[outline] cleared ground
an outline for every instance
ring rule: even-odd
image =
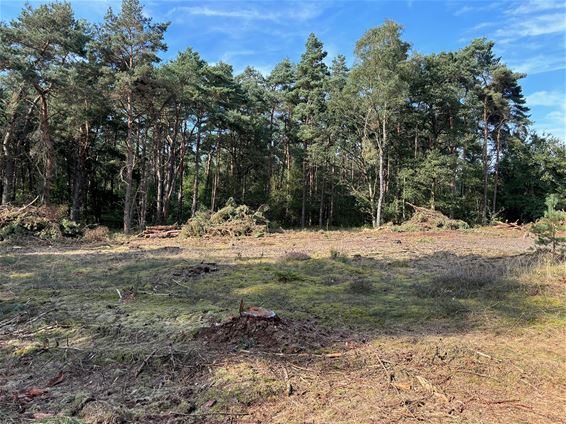
[[[107,243],[42,245],[34,243],[0,246],[0,422],[118,422],[365,423],[381,422],[560,423],[566,415],[566,264],[535,253],[533,239],[520,231],[472,230],[417,233],[398,233],[383,231],[324,232],[287,232],[260,238],[151,241],[121,238]],[[274,309],[283,319],[278,324],[234,322],[218,325],[238,313],[241,298],[246,304]]]

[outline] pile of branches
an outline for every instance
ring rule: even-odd
[[[268,210],[266,205],[261,206],[255,211],[246,205],[238,205],[231,197],[227,202],[225,206],[215,213],[208,211],[200,211],[183,226],[180,233],[181,237],[201,237],[208,236],[212,237],[217,236],[223,237],[260,236],[264,235],[268,230],[268,221],[264,214]]]
[[[59,206],[32,206],[33,202],[23,207],[16,207],[5,205],[0,207],[0,241],[11,238],[29,237],[31,236],[49,240],[53,240],[65,237],[77,237],[82,234],[82,230],[78,224],[67,219],[67,208]]]
[[[138,235],[138,237],[147,238],[171,238],[176,237],[181,233],[181,228],[176,224],[171,225],[149,226],[145,228],[143,232]]]
[[[397,230],[402,231],[425,231],[441,229],[448,229],[452,230],[461,229],[468,229],[469,225],[465,221],[453,219],[448,217],[439,211],[417,206],[407,202],[414,210],[415,212],[410,219],[397,227]]]

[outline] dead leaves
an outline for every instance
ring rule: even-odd
[[[35,398],[48,396],[49,394],[47,387],[53,387],[60,384],[65,380],[65,374],[61,371],[54,377],[47,382],[45,386],[46,388],[41,388],[35,386],[24,390],[19,392],[14,392],[12,395],[12,400],[17,403],[22,404],[26,404],[34,400]]]
[[[17,392],[13,393],[12,398],[14,402],[21,403],[27,403],[31,402],[34,398],[46,395],[48,392],[48,390],[35,387],[32,387],[21,392]]]
[[[46,386],[48,387],[52,387],[57,385],[63,382],[65,378],[64,372],[60,371],[59,374],[48,381]]]

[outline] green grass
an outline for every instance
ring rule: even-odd
[[[273,309],[283,318],[315,320],[318,325],[341,334],[363,335],[368,340],[382,340],[385,347],[392,342],[384,336],[402,339],[411,332],[425,338],[431,335],[425,362],[428,368],[439,335],[458,339],[476,333],[493,337],[498,334],[525,334],[531,331],[549,332],[565,325],[566,319],[563,287],[555,283],[566,279],[566,268],[560,264],[473,255],[460,256],[450,252],[438,252],[412,258],[387,256],[377,258],[326,251],[297,259],[246,255],[245,260],[234,260],[234,252],[218,250],[205,260],[217,262],[219,270],[193,278],[180,276],[179,270],[199,263],[204,256],[200,251],[165,249],[128,249],[118,246],[110,249],[94,251],[63,250],[59,251],[41,250],[35,253],[7,252],[0,257],[0,322],[19,319],[18,334],[5,334],[0,352],[0,363],[16,371],[10,378],[23,380],[29,362],[35,364],[34,379],[21,385],[42,384],[62,369],[70,368],[66,382],[53,390],[52,401],[63,415],[69,415],[73,405],[90,395],[101,402],[90,405],[90,416],[101,416],[108,409],[103,397],[121,400],[122,391],[135,386],[134,399],[152,398],[149,402],[127,406],[128,414],[166,414],[170,411],[189,414],[195,409],[200,412],[241,412],[254,405],[287,397],[286,386],[278,356],[262,356],[252,339],[242,340],[241,348],[253,350],[249,355],[229,350],[218,353],[219,346],[204,345],[193,337],[200,328],[238,314],[239,302]],[[325,345],[310,352],[323,361],[322,353],[332,352],[337,347]],[[144,372],[135,377],[136,371],[157,348],[159,352],[145,364]],[[67,397],[82,393],[76,400],[57,397],[57,390],[65,391]],[[403,351],[412,349],[412,341],[400,341]],[[104,371],[103,379],[90,383],[99,370]],[[115,382],[120,389],[112,395],[106,395]],[[109,413],[120,416],[125,411],[112,408]],[[335,359],[326,365],[332,367],[341,362]],[[200,361],[203,365],[200,371],[192,366]],[[213,407],[206,406],[209,400],[215,400]],[[174,389],[166,382],[176,381]],[[374,370],[380,370],[379,364],[373,363]],[[118,289],[126,301],[120,301]],[[302,385],[295,377],[293,384]],[[90,372],[83,375],[83,366]]]
[[[53,315],[74,322],[77,326],[110,325],[120,314],[120,319],[130,330],[142,328],[151,333],[153,327],[162,327],[175,331],[200,325],[207,320],[219,320],[237,313],[240,298],[247,304],[272,308],[284,317],[307,318],[313,317],[326,326],[345,325],[362,329],[383,328],[393,325],[419,324],[428,321],[457,319],[457,325],[476,325],[468,317],[483,310],[495,318],[510,319],[520,318],[530,324],[561,313],[562,303],[548,295],[528,296],[518,280],[497,275],[491,280],[492,266],[475,265],[466,267],[466,275],[449,270],[439,274],[421,274],[406,260],[384,261],[368,258],[349,258],[343,253],[333,251],[330,257],[296,261],[258,259],[223,265],[221,271],[174,283],[173,270],[190,265],[191,261],[174,256],[154,255],[150,251],[142,255],[138,252],[106,252],[75,255],[68,254],[4,255],[1,262],[9,267],[9,271],[0,277],[0,283],[17,294],[12,303],[3,301],[1,307],[4,315],[8,315],[26,300],[31,298],[31,304],[41,308],[49,304],[61,305]],[[123,293],[134,293],[134,298],[126,304],[119,303],[116,288]]]

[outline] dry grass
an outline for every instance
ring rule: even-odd
[[[497,232],[485,231],[421,233],[351,232],[289,232],[256,239],[146,240],[119,238],[110,245],[67,244],[53,248],[33,246],[0,247],[0,422],[20,422],[31,419],[34,413],[53,413],[60,422],[138,422],[143,423],[242,422],[305,423],[438,422],[557,423],[565,414],[566,360],[565,349],[566,261],[531,253],[532,241],[514,232]],[[260,328],[241,327],[238,340],[198,337],[199,331],[237,313],[241,297],[249,304],[273,309],[288,323],[259,336]],[[218,272],[198,274],[179,272],[203,262],[215,262]],[[26,402],[13,400],[32,387],[45,388],[49,393]],[[51,388],[47,383],[62,371],[65,380]]]
[[[83,240],[88,242],[97,241],[101,241],[106,239],[110,236],[110,231],[108,227],[104,226],[97,226],[93,228],[86,228],[84,231]]]

